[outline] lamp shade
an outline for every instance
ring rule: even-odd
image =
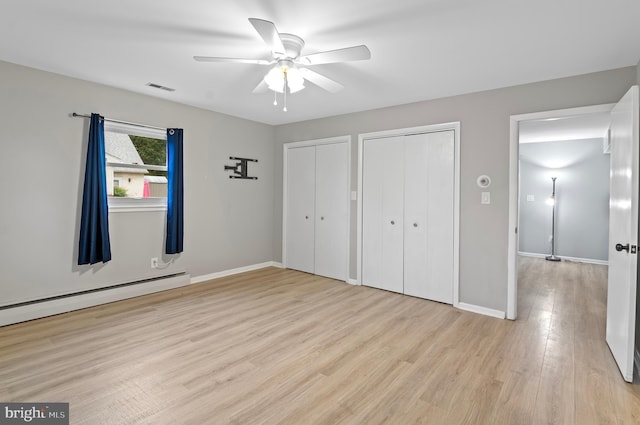
[[[304,88],[304,79],[299,69],[295,67],[287,69],[287,77],[288,87],[291,93],[296,93]]]
[[[269,89],[276,92],[283,93],[284,87],[284,75],[283,71],[280,67],[276,66],[270,70],[264,78],[265,83],[268,85]]]

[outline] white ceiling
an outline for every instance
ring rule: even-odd
[[[519,122],[519,143],[551,142],[590,139],[597,138],[603,138],[607,136],[610,123],[610,113],[594,113],[586,115],[523,121]]]
[[[280,124],[586,73],[635,65],[640,60],[640,0],[395,0],[287,0],[184,0],[180,1],[138,0],[2,0],[0,19],[0,60],[16,63],[271,124]],[[306,40],[305,54],[366,43],[372,54],[372,60],[339,64],[316,65],[313,69],[345,85],[344,91],[333,95],[307,83],[307,88],[289,97],[288,113],[272,105],[273,95],[250,93],[269,68],[257,65],[194,62],[193,55],[259,58],[270,58],[270,53],[248,20],[249,16],[273,21],[280,32],[294,33]],[[177,89],[171,94],[145,86],[151,82]]]
[[[520,160],[526,162],[531,163],[550,170],[554,170],[552,174],[558,177],[562,169],[572,166],[586,160],[596,158],[605,155],[603,149],[603,144],[600,140],[594,139],[586,140],[569,140],[550,143],[538,144],[528,144],[520,147]],[[606,156],[603,160],[608,161],[610,157]]]

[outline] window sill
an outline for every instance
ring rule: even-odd
[[[167,211],[167,202],[166,198],[116,198],[112,197],[108,199],[108,206],[109,212],[117,213],[126,212],[140,212],[163,211]]]

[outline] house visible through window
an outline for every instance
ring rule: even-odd
[[[167,189],[167,173],[166,160],[167,156],[166,141],[166,134],[159,130],[143,129],[128,125],[105,123],[105,141],[107,189],[110,207],[137,207],[149,205],[156,206],[166,205]]]

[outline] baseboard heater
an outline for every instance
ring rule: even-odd
[[[185,272],[173,274],[99,288],[52,297],[9,305],[0,307],[0,326],[8,325],[99,305],[176,288],[190,284],[190,275]]]

